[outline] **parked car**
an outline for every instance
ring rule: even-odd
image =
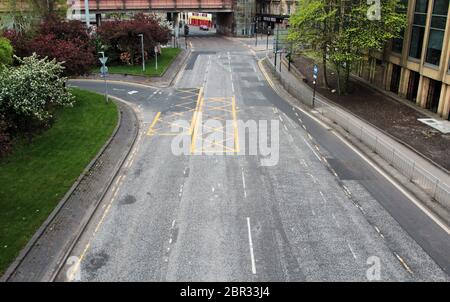
[[[199,29],[202,30],[209,31],[209,27],[206,25],[200,25]]]

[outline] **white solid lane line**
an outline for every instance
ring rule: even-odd
[[[256,268],[254,255],[253,248],[252,238],[251,231],[250,223],[250,219],[249,217],[245,218],[247,219],[248,235],[249,239],[250,253],[251,259],[252,273],[255,274],[256,274]]]
[[[246,188],[245,177],[243,168],[241,169],[242,181],[243,185],[244,195],[245,199],[247,197]]]

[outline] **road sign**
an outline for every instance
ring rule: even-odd
[[[102,76],[106,76],[108,73],[108,67],[104,65],[100,68],[100,72]]]
[[[99,59],[103,66],[104,65],[105,65],[108,59],[108,57],[103,57],[99,58]]]
[[[313,70],[313,78],[316,80],[318,77],[319,69],[317,65],[315,63]]]

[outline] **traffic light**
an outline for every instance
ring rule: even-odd
[[[184,30],[184,35],[187,36],[189,35],[189,26],[186,24],[185,23]]]

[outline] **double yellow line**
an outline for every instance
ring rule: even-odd
[[[147,135],[150,136],[154,134],[154,130],[153,129],[159,118],[161,114],[161,112],[157,112],[157,113],[150,126],[148,130]]]
[[[204,100],[202,96],[203,94],[203,87],[201,87],[198,96],[196,108],[193,114],[193,118],[192,119],[190,128],[191,140],[191,154],[195,154],[195,144],[197,139],[198,127],[199,127],[198,118],[201,114]]]

